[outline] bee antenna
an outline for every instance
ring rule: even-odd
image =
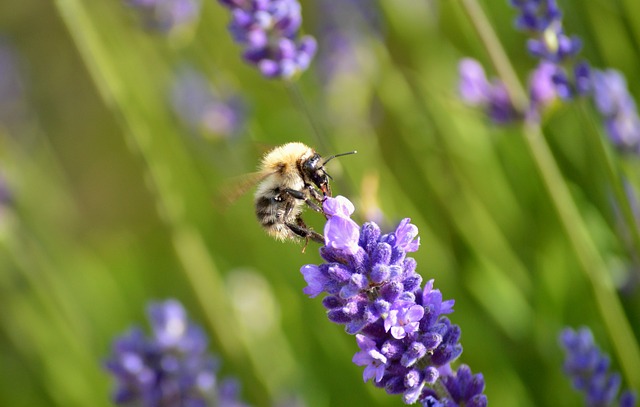
[[[333,159],[338,157],[347,155],[356,154],[357,152],[355,149],[354,151],[337,154],[331,156],[326,159],[325,160],[322,165],[324,166],[326,164]]]

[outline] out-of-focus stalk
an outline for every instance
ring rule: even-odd
[[[633,247],[636,253],[640,253],[640,230],[637,226],[638,221],[635,216],[631,201],[625,191],[623,180],[619,166],[615,163],[611,153],[607,147],[605,138],[596,130],[599,126],[595,122],[592,115],[588,112],[585,104],[581,101],[580,108],[582,116],[592,130],[587,132],[588,136],[592,138],[592,144],[596,148],[601,160],[616,203],[625,222],[629,227],[629,231]]]
[[[605,324],[628,383],[633,387],[640,386],[640,372],[636,369],[640,364],[640,352],[631,327],[627,319],[604,261],[591,237],[566,184],[538,123],[525,122],[523,130],[526,144],[540,174],[560,221],[584,273],[591,284],[599,311]],[[507,87],[509,93],[514,99],[514,104],[521,107],[526,101],[526,94],[521,84],[515,78],[514,71],[502,46],[477,0],[461,0],[462,4],[481,40],[487,49],[499,75]]]
[[[126,85],[122,80],[122,76],[108,52],[82,1],[74,0],[57,0],[55,3],[60,16],[67,26],[105,103],[113,109],[122,118],[136,147],[146,161],[146,171],[153,188],[160,212],[171,231],[172,242],[178,258],[213,331],[217,333],[227,332],[216,337],[225,353],[235,357],[239,356],[239,343],[225,327],[232,323],[228,312],[223,312],[228,308],[222,279],[199,231],[186,220],[183,199],[174,179],[177,175],[172,173],[172,168],[179,166],[184,172],[190,161],[183,150],[167,143],[162,137],[151,137],[152,131],[148,122],[141,120],[138,116],[145,113],[144,107],[132,99],[135,95],[126,94]]]

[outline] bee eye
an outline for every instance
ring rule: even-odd
[[[308,160],[304,163],[304,168],[307,172],[311,174],[315,172],[316,172],[317,169],[318,159],[313,158]]]

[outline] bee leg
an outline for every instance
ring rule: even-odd
[[[312,230],[306,226],[301,218],[296,218],[297,224],[290,223],[286,223],[286,225],[292,232],[301,237],[304,238],[308,241],[310,239],[320,244],[324,244],[324,237],[320,234]]]
[[[293,224],[287,222],[286,225],[291,231],[297,235],[306,239],[310,239],[320,244],[324,244],[324,237],[320,234],[310,229]]]
[[[302,200],[313,210],[317,212],[324,213],[323,209],[310,199],[306,197],[305,196],[303,192],[292,189],[284,189],[283,191],[288,194],[297,199]]]
[[[313,186],[309,185],[307,187],[310,193],[315,200],[319,202],[324,202],[327,198],[328,197],[324,195],[317,191]]]

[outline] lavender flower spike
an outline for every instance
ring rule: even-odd
[[[148,315],[151,323],[153,335],[147,338],[137,326],[114,341],[112,354],[105,363],[106,368],[115,378],[118,384],[112,398],[116,405],[137,405],[147,407],[205,407],[209,405],[222,405],[240,407],[245,405],[233,399],[238,391],[229,392],[229,382],[218,383],[216,376],[218,362],[207,351],[207,338],[202,329],[189,321],[182,305],[176,299],[158,303],[151,303],[148,308]]]
[[[531,37],[527,44],[528,52],[535,57],[553,64],[556,68],[553,77],[557,94],[564,99],[572,99],[576,96],[586,94],[589,90],[589,80],[590,70],[588,65],[585,61],[574,62],[582,47],[579,37],[566,35],[562,25],[562,13],[555,0],[510,0],[510,4],[518,10],[519,14],[515,20],[516,29],[528,32]]]
[[[635,394],[629,391],[624,391],[617,402],[616,401],[621,383],[621,378],[619,374],[609,372],[610,361],[607,355],[600,350],[595,343],[591,331],[585,326],[576,331],[570,328],[564,329],[559,335],[560,343],[566,353],[564,365],[564,371],[571,380],[574,388],[585,395],[586,407],[611,407],[615,405],[622,407],[635,407],[637,402]]]
[[[521,114],[517,111],[512,102],[505,86],[501,81],[497,80],[489,81],[481,64],[476,60],[469,58],[465,58],[460,61],[458,69],[459,71],[459,90],[460,96],[465,103],[472,106],[481,107],[485,113],[494,123],[502,125],[512,123],[521,118]]]
[[[469,407],[485,407],[489,404],[487,398],[483,393],[485,385],[483,375],[479,374],[473,375],[469,367],[462,364],[454,374],[449,368],[448,374],[443,374],[442,382],[446,391],[446,395],[441,397],[438,401],[437,396],[428,395],[422,403],[423,407],[458,407],[462,406]]]
[[[469,105],[482,108],[490,120],[499,125],[506,125],[525,118],[534,121],[538,121],[543,110],[555,100],[557,96],[556,86],[553,79],[557,69],[555,65],[544,60],[531,72],[528,83],[529,93],[529,105],[525,113],[518,112],[511,100],[504,84],[498,79],[488,80],[481,64],[476,60],[469,58],[463,58],[459,64],[459,91],[461,99]]]
[[[382,234],[377,224],[369,222],[360,226],[350,218],[355,209],[348,199],[340,196],[326,199],[322,206],[328,218],[325,228],[325,246],[319,250],[325,263],[318,265],[305,265],[300,269],[308,285],[303,291],[312,298],[324,292],[323,304],[331,321],[345,326],[346,333],[355,335],[360,351],[352,358],[355,364],[365,366],[363,377],[364,381],[373,380],[375,386],[384,388],[389,394],[401,394],[406,405],[420,402],[425,405],[458,406],[456,405],[481,406],[486,405],[486,397],[482,394],[484,383],[481,375],[472,376],[467,367],[454,373],[449,366],[463,351],[459,342],[460,328],[443,315],[453,312],[453,300],[443,301],[441,291],[434,289],[432,279],[422,288],[422,277],[415,272],[418,263],[406,255],[419,249],[418,228],[405,218],[392,233]]]
[[[292,79],[308,68],[316,52],[317,44],[315,39],[309,35],[297,39],[302,20],[300,3],[296,0],[219,0],[220,3],[229,8],[232,14],[232,20],[229,26],[229,30],[236,42],[244,46],[244,59],[249,63],[256,66],[265,77],[272,78]]]
[[[611,141],[619,150],[636,154],[640,153],[640,120],[635,102],[629,93],[624,76],[616,70],[611,69],[604,71],[593,70],[593,97],[596,108],[605,120],[605,127]]]

